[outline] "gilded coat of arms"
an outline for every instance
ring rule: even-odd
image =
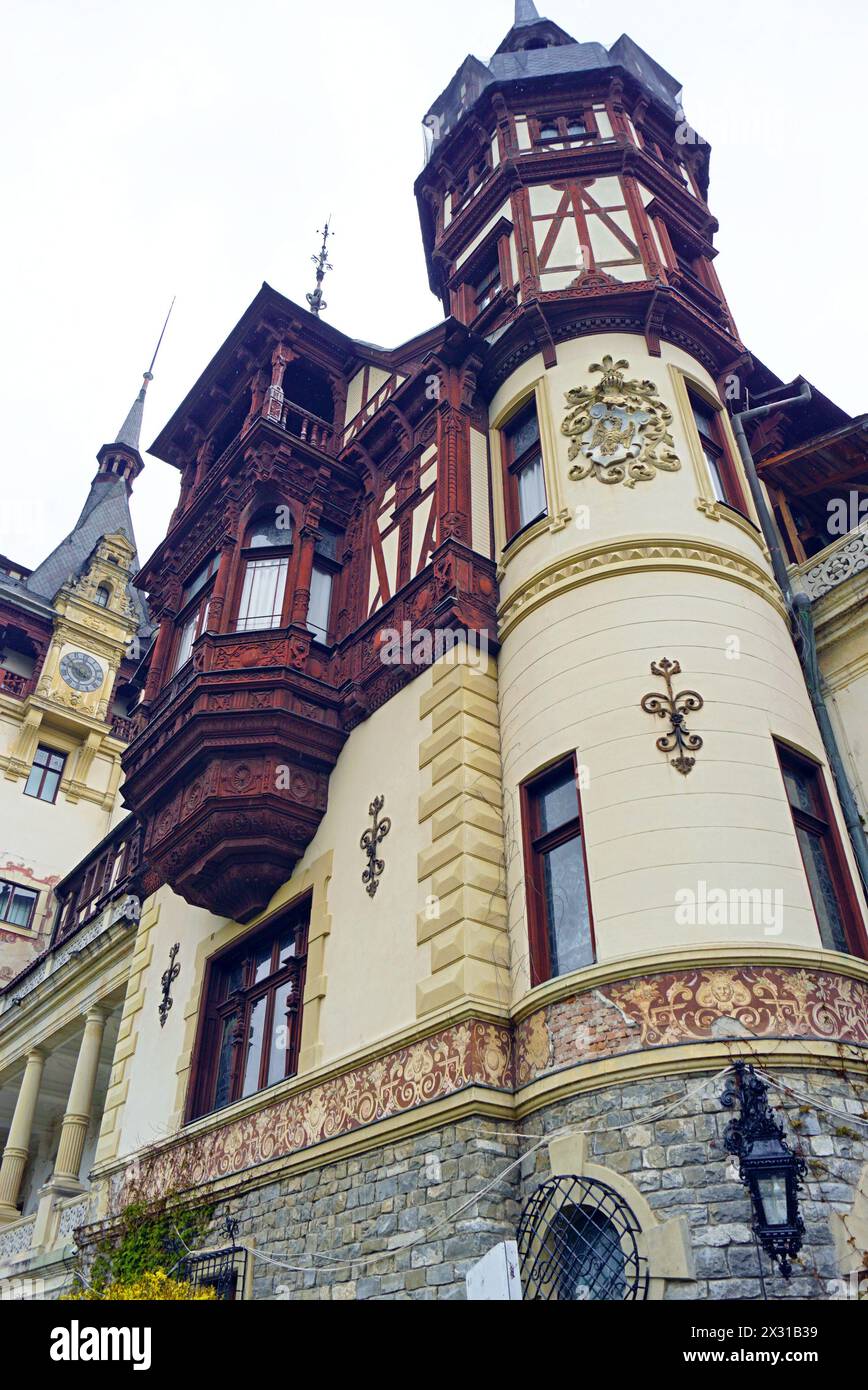
[[[608,354],[602,361],[591,365],[590,371],[603,373],[600,382],[592,387],[580,387],[566,393],[567,406],[572,407],[562,424],[562,432],[571,439],[569,460],[583,458],[570,469],[569,477],[577,482],[593,474],[604,484],[623,484],[631,489],[639,482],[653,480],[658,469],[672,472],[680,470],[681,464],[674,450],[671,433],[672,413],[659,398],[655,384],[648,380],[624,380],[624,372],[630,368],[625,358],[615,362]]]

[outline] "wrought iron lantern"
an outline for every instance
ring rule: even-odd
[[[741,1179],[749,1189],[753,1206],[755,1235],[786,1280],[792,1273],[792,1261],[802,1247],[805,1229],[799,1206],[799,1191],[806,1168],[805,1160],[792,1152],[784,1136],[783,1126],[775,1117],[768,1103],[768,1087],[756,1075],[753,1067],[738,1061],[720,1099],[724,1108],[740,1107],[740,1115],[729,1123],[724,1135],[724,1147],[738,1159]]]

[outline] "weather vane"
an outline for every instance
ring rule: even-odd
[[[322,310],[328,307],[323,297],[322,286],[326,272],[334,268],[328,259],[328,252],[327,245],[329,237],[334,235],[330,229],[331,214],[322,231],[318,230],[318,235],[322,235],[322,244],[319,254],[311,258],[317,268],[316,277],[316,289],[311,293],[307,294],[306,298],[312,313],[318,317]]]

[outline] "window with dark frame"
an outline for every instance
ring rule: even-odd
[[[478,274],[472,285],[473,301],[476,315],[480,313],[489,306],[501,291],[502,287],[499,259],[496,248],[495,253],[484,270]]]
[[[312,571],[307,625],[317,641],[325,644],[329,642],[331,627],[331,609],[335,577],[339,571],[338,550],[340,539],[340,532],[329,524],[321,522],[316,542]]]
[[[172,673],[173,677],[190,660],[194,643],[207,627],[210,604],[210,595],[213,577],[218,567],[219,555],[214,553],[186,584],[182,592],[181,607],[176,622],[177,637]]]
[[[696,391],[688,391],[693,416],[712,487],[716,500],[746,515],[746,505],[736,470],[728,449],[720,418],[721,412]]]
[[[37,891],[9,881],[0,879],[0,923],[25,929],[31,928],[39,896]]]
[[[535,398],[531,398],[502,428],[505,505],[508,536],[510,540],[528,525],[547,514],[547,501],[538,417]]]
[[[596,960],[575,757],[571,756],[525,784],[522,789],[525,860],[532,985],[586,967]]]
[[[273,507],[263,511],[248,527],[243,554],[242,589],[234,627],[237,632],[269,630],[281,626],[293,539],[291,517],[285,512],[287,524],[283,524],[284,509]]]
[[[822,943],[825,949],[858,956],[865,956],[865,943],[850,873],[835,823],[833,811],[820,767],[784,745],[775,743]]]
[[[192,1092],[191,1119],[215,1111],[285,1080],[297,1071],[301,1029],[309,915],[309,901],[253,933],[209,962]]]
[[[50,804],[55,804],[66,760],[66,755],[43,745],[38,745],[24,789],[25,794]]]
[[[590,138],[594,133],[589,127],[588,118],[583,115],[572,115],[545,119],[539,121],[539,128],[538,142],[543,145],[567,143],[573,140]]]

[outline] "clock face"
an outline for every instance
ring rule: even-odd
[[[78,651],[65,654],[60,663],[60,673],[64,681],[73,689],[80,692],[93,692],[101,687],[104,677],[103,670],[99,662],[87,653]]]

